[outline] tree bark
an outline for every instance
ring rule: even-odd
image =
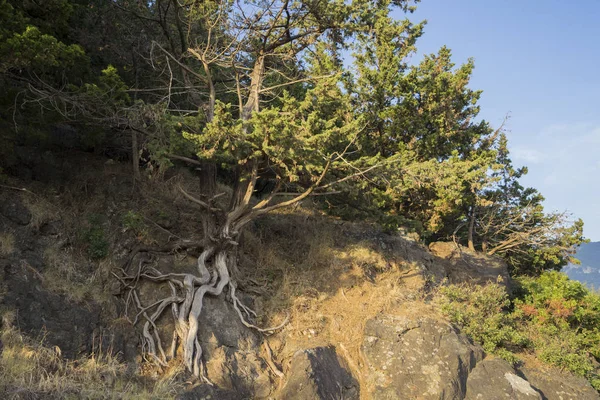
[[[135,130],[131,129],[131,133],[132,151],[131,155],[132,157],[132,162],[133,174],[134,180],[139,181],[141,178],[139,166],[139,146],[138,141],[137,134]]]
[[[201,164],[199,168],[199,183],[202,195],[209,199],[213,197],[216,193],[216,173],[217,169],[215,163],[207,161],[201,161]]]
[[[471,212],[468,230],[468,246],[469,250],[474,251],[475,251],[474,242],[474,237],[475,217],[475,210],[474,206],[471,210]]]

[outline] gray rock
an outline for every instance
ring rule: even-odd
[[[118,319],[110,326],[102,329],[98,334],[97,342],[100,343],[102,351],[115,355],[118,359],[126,362],[130,364],[134,362],[138,354],[139,338],[135,329],[131,323],[122,319]]]
[[[374,383],[374,391],[372,397],[378,399],[462,399],[465,393],[468,374],[483,357],[483,351],[468,340],[466,336],[460,334],[449,324],[428,318],[418,319],[387,315],[383,315],[367,321],[362,349],[368,366],[369,379]]]
[[[264,398],[268,396],[271,390],[271,382],[266,364],[259,355],[260,341],[256,333],[242,324],[237,313],[230,302],[226,301],[223,295],[217,298],[211,297],[205,298],[199,324],[201,328],[199,334],[200,342],[203,349],[208,378],[220,387],[224,389],[237,392],[240,397]]]
[[[561,372],[553,369],[549,370],[543,370],[524,368],[520,371],[532,385],[541,392],[545,400],[599,400],[600,396],[596,390],[590,385],[588,381],[583,378],[575,376],[571,374]]]
[[[278,398],[282,400],[318,400],[341,399],[351,400],[359,399],[359,387],[357,382],[343,366],[333,346],[328,346],[299,351],[292,357],[290,368],[287,373],[288,379]]]
[[[230,302],[226,300],[225,295],[217,297],[208,296],[204,298],[203,307],[199,320],[199,340],[203,353],[202,357],[205,363],[207,378],[217,387],[228,393],[235,393],[235,399],[253,398],[252,399],[268,398],[272,389],[272,384],[268,367],[260,355],[261,340],[255,332],[242,324],[238,315]],[[167,338],[172,334],[173,326],[170,316],[159,319],[159,327],[162,337]],[[152,284],[143,287],[142,295],[148,303],[154,302],[158,298],[150,298],[151,294],[160,295]],[[214,399],[222,398],[215,395]],[[242,292],[237,295],[243,296]]]
[[[94,332],[100,322],[100,307],[92,302],[84,302],[78,303],[71,301],[65,297],[43,289],[37,274],[29,268],[25,268],[17,263],[9,260],[0,273],[4,273],[3,280],[9,289],[0,302],[0,306],[15,310],[19,328],[34,338],[43,338],[45,344],[58,346],[65,357],[72,358],[92,350]]]
[[[28,225],[30,222],[32,217],[29,211],[21,202],[18,196],[7,196],[0,200],[0,213],[12,222],[19,225]]]
[[[467,389],[465,400],[503,400],[507,399],[524,400],[542,400],[540,393],[532,387],[528,381],[517,375],[515,371],[510,364],[501,359],[486,359],[476,365],[469,375],[467,382]]]

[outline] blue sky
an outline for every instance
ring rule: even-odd
[[[522,180],[525,185],[536,187],[546,198],[546,210],[570,211],[575,218],[583,218],[585,222],[585,236],[595,241],[600,240],[600,0],[580,0],[571,3],[557,0],[423,0],[415,13],[408,17],[413,21],[428,20],[423,37],[417,43],[419,54],[435,52],[444,44],[452,49],[454,62],[459,65],[473,56],[476,68],[471,83],[471,88],[483,90],[481,116],[497,128],[508,113],[510,117],[506,126],[513,162],[516,166],[527,165],[530,173]]]

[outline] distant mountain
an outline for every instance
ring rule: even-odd
[[[581,265],[576,265],[570,264],[564,267],[562,271],[566,273],[571,279],[577,280],[588,285],[596,289],[600,289],[600,242],[592,242],[581,245],[575,257],[581,261]]]

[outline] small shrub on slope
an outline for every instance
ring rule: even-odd
[[[451,320],[462,328],[463,332],[481,344],[485,351],[499,356],[512,363],[518,362],[518,358],[510,349],[527,346],[527,338],[516,329],[516,321],[513,315],[506,311],[511,303],[503,287],[496,284],[491,284],[484,286],[458,285],[451,285],[441,289],[442,298],[441,302],[442,310]]]
[[[104,230],[102,226],[102,216],[94,214],[88,218],[89,225],[90,227],[84,233],[84,238],[87,244],[87,252],[90,258],[97,260],[97,259],[101,259],[107,256],[109,244],[105,236]]]
[[[592,292],[580,283],[569,279],[566,275],[556,272],[547,272],[536,278],[525,277],[518,279],[519,289],[518,297],[514,300],[515,308],[513,314],[520,319],[521,330],[526,331],[532,342],[538,357],[544,361],[588,378],[596,389],[600,389],[600,379],[594,358],[600,359],[600,295]]]
[[[516,362],[520,351],[529,350],[544,362],[587,378],[596,389],[600,390],[600,376],[597,361],[600,357],[600,295],[593,293],[578,282],[570,280],[566,275],[556,272],[547,272],[536,278],[524,277],[516,279],[515,297],[511,301],[500,285],[492,284],[484,286],[460,285],[452,285],[442,288],[440,301],[443,312],[467,334],[482,345],[486,351],[499,356],[511,362]]]

